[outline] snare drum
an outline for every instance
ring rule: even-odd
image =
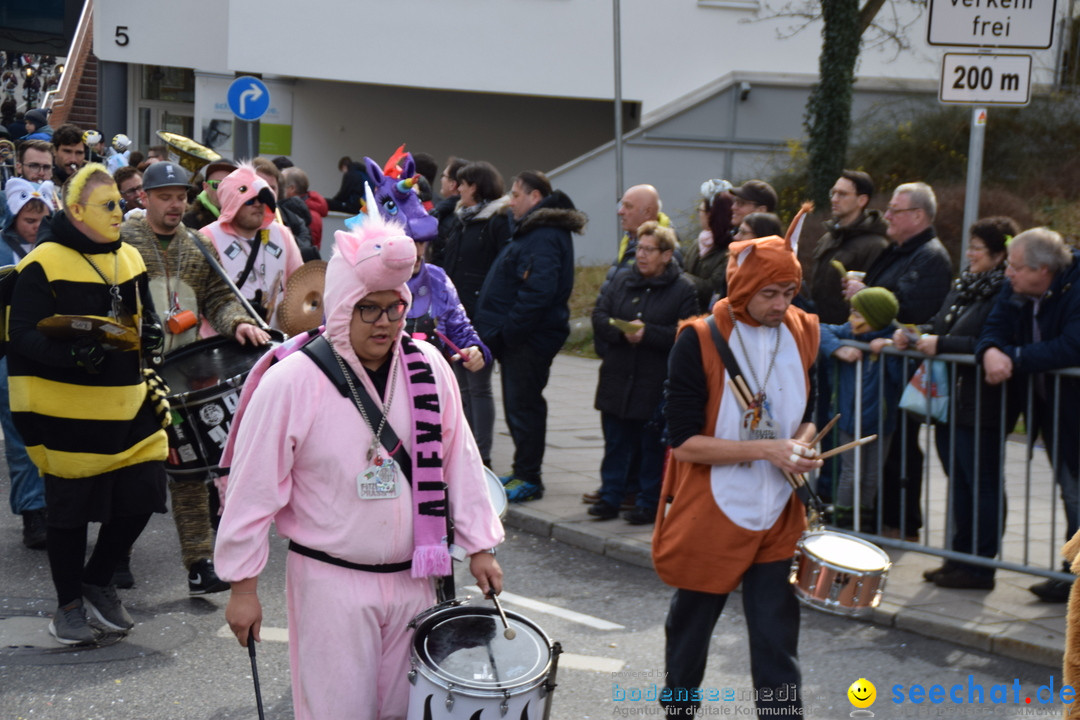
[[[482,717],[538,720],[548,717],[558,649],[538,626],[517,613],[506,611],[508,624],[517,632],[513,640],[506,640],[501,619],[495,607],[475,606],[452,600],[421,613],[409,625],[416,628],[412,644],[409,677],[411,685],[407,720],[446,720]]]
[[[500,519],[504,519],[508,509],[508,498],[504,487],[498,477],[490,468],[484,467],[484,472],[490,501],[493,508]]]
[[[273,345],[263,346],[241,345],[232,338],[218,336],[190,344],[166,356],[161,374],[172,392],[169,399],[173,414],[173,424],[168,427],[169,453],[164,469],[173,476],[200,475],[217,470],[244,380],[254,365]]]
[[[886,553],[875,545],[859,538],[831,531],[817,531],[805,534],[797,544],[789,579],[799,600],[810,607],[841,615],[856,616],[878,606],[883,592],[888,571],[891,563]]]

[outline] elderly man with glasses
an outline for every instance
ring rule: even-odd
[[[865,282],[852,278],[844,279],[844,296],[849,299],[865,286],[885,287],[894,293],[900,305],[896,319],[900,323],[926,324],[940,308],[949,289],[952,270],[948,252],[937,237],[933,226],[937,205],[933,189],[924,182],[904,183],[896,188],[885,213],[890,244],[867,271]],[[905,431],[898,429],[886,458],[883,476],[883,493],[880,500],[883,512],[883,535],[917,541],[921,524],[921,476],[924,455],[918,445],[919,420],[909,416]],[[914,374],[915,364],[910,364],[910,372]],[[905,489],[907,499],[901,499]]]

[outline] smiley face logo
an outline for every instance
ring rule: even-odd
[[[847,693],[849,700],[854,707],[859,708],[869,708],[876,701],[876,688],[872,683],[864,678],[860,678],[849,687]]]

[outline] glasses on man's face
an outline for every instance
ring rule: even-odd
[[[377,323],[384,313],[388,321],[393,322],[399,321],[405,312],[407,305],[406,301],[400,300],[395,303],[385,308],[375,305],[356,305],[354,309],[359,312],[361,320],[366,323],[371,324]]]
[[[888,206],[885,213],[893,215],[921,210],[921,208],[897,208],[892,206]]]
[[[215,180],[207,180],[206,183],[210,188],[216,191],[221,183],[220,179]]]
[[[121,191],[121,195],[125,197],[137,196],[138,193],[143,190],[143,185],[138,185],[125,190]]]
[[[253,197],[244,203],[245,206],[252,206],[256,204],[256,203],[260,203],[260,205],[262,201],[257,197]]]
[[[85,207],[103,207],[110,213],[116,210],[119,206],[119,201],[111,200],[104,203],[78,203]]]
[[[21,166],[29,171],[34,172],[45,172],[51,170],[52,166],[44,164],[36,163],[25,163]]]
[[[636,252],[650,255],[661,252],[660,248],[656,246],[648,246],[639,244],[636,249]]]

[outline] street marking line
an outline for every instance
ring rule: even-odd
[[[569,669],[610,673],[620,672],[625,665],[625,661],[612,658],[582,655],[564,652],[558,656],[558,666],[559,670]]]
[[[280,642],[288,643],[288,629],[272,627],[263,625],[260,630],[261,641]],[[220,628],[216,633],[216,637],[227,638],[235,640],[235,636],[230,627],[226,624]]]
[[[573,622],[601,630],[624,630],[625,626],[592,616],[580,613],[512,593],[504,591],[498,595],[501,602],[517,605],[521,607],[551,615]],[[470,592],[474,592],[481,596],[483,595],[477,586],[470,586],[463,589]]]

